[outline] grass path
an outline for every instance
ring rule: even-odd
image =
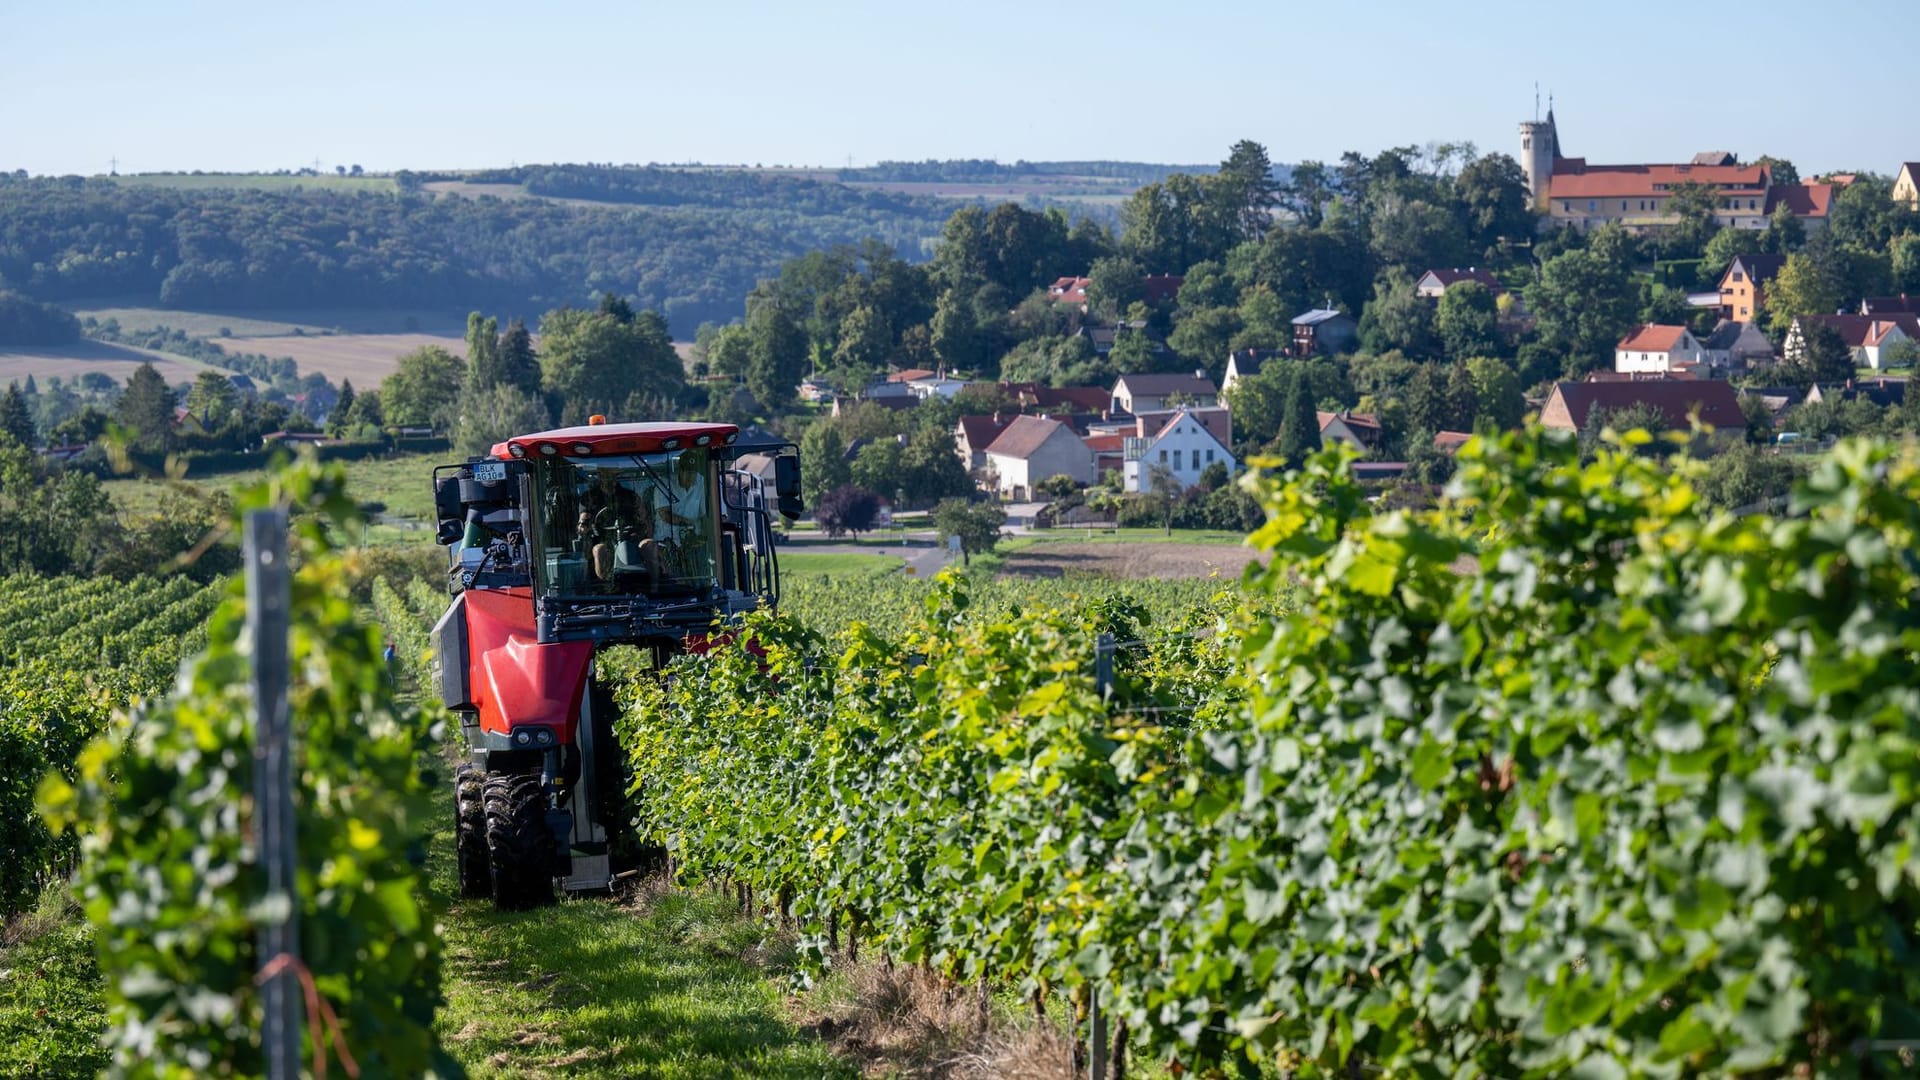
[[[649,896],[636,903],[585,898],[530,912],[497,913],[487,901],[455,901],[446,918],[446,1003],[437,1019],[447,1048],[476,1077],[592,1076],[597,1077],[855,1077],[857,1072],[822,1043],[801,1033],[784,1014],[782,993],[768,969],[780,964],[758,922],[740,917],[727,899],[693,888]],[[450,834],[441,834],[432,847],[435,889],[452,891]]]

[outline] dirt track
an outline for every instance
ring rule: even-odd
[[[1005,576],[1034,578],[1093,577],[1123,580],[1138,579],[1207,577],[1216,573],[1223,578],[1237,578],[1256,553],[1245,548],[1219,544],[1145,543],[1108,542],[1090,543],[1056,542],[1007,554],[1001,571]]]

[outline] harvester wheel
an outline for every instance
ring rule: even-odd
[[[502,910],[519,910],[553,903],[554,836],[546,820],[546,802],[540,773],[489,772],[486,777],[484,791],[486,842],[495,905]]]
[[[484,774],[471,763],[461,763],[455,769],[457,874],[458,892],[464,898],[487,897],[492,893],[483,796]]]

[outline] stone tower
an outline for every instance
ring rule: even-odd
[[[1549,108],[1546,119],[1520,123],[1521,144],[1520,163],[1524,172],[1535,210],[1544,211],[1547,207],[1547,200],[1555,159],[1559,156],[1557,134],[1553,113]]]

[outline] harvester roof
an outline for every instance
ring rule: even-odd
[[[649,422],[622,424],[599,424],[564,428],[514,437],[494,445],[489,456],[504,459],[538,456],[651,453],[699,445],[728,445],[737,438],[739,429],[734,424]]]

